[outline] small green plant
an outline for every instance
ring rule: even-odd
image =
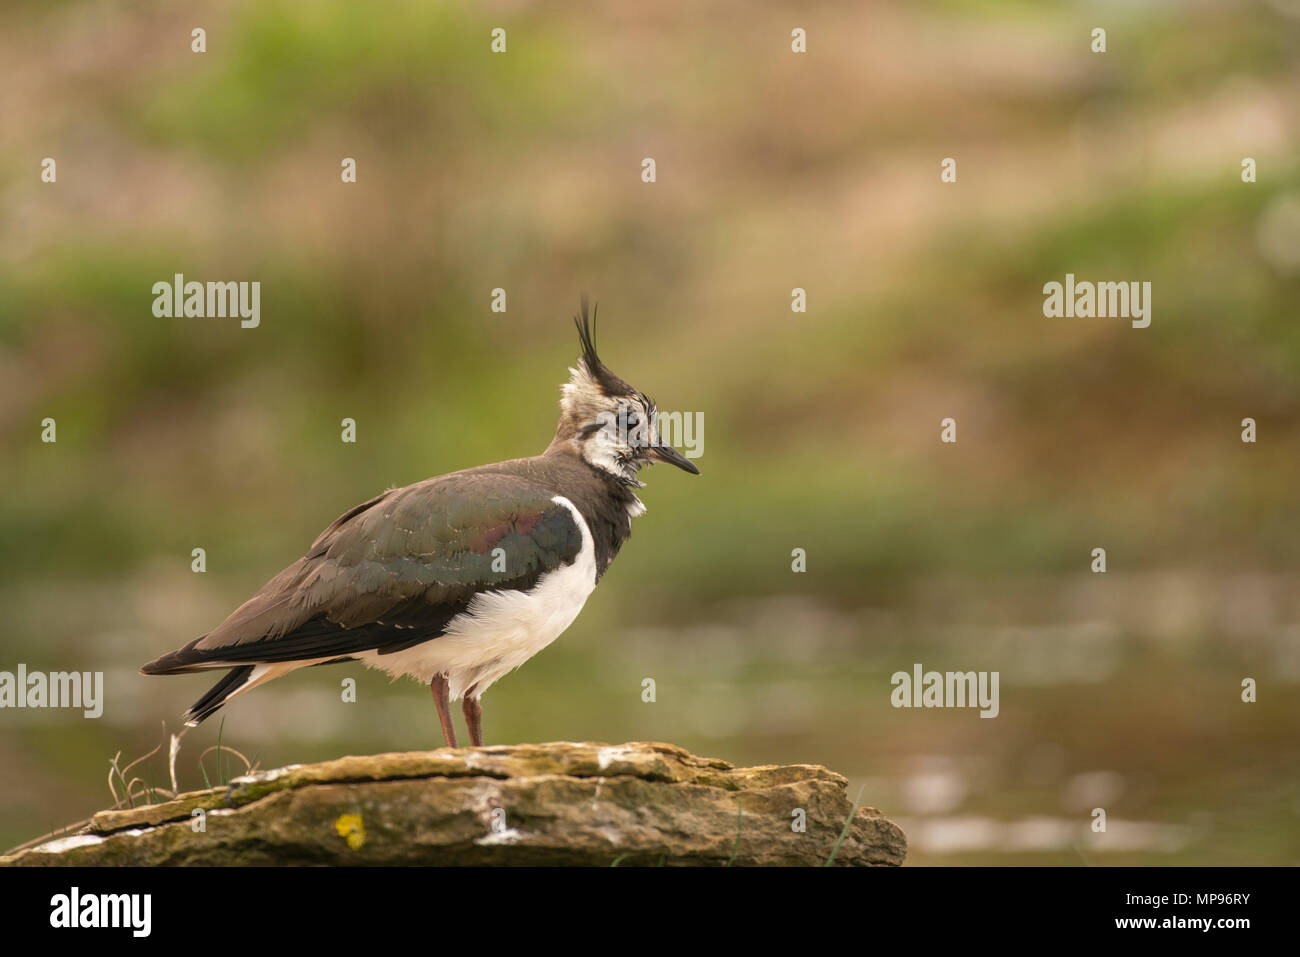
[[[128,779],[127,774],[138,764],[153,756],[161,747],[161,743],[149,752],[133,761],[124,768],[120,767],[121,751],[117,752],[110,761],[108,784],[114,799],[114,808],[121,808],[125,800],[127,807],[135,808],[137,794],[136,789],[137,785],[144,790],[139,795],[142,804],[154,803],[154,793],[160,793],[174,798],[174,793],[160,789],[153,788],[150,780],[135,776]],[[123,794],[119,795],[117,788],[118,783],[122,786]]]
[[[838,838],[833,848],[829,857],[823,866],[828,867],[832,865],[846,836],[858,809],[861,805],[862,794],[865,789],[865,784],[860,789]]]
[[[129,808],[148,805],[175,798],[180,790],[176,787],[174,762],[168,765],[173,785],[172,789],[156,786],[152,766],[147,766],[143,772],[144,776],[130,774],[134,767],[157,754],[162,747],[161,742],[157,747],[124,767],[120,766],[121,756],[120,751],[110,759],[108,781],[114,809]],[[203,751],[199,757],[199,768],[206,789],[215,787],[204,762],[209,753],[217,751],[216,779],[218,787],[225,786],[232,776],[229,755],[236,757],[244,764],[244,774],[257,771],[260,751],[250,760],[237,750],[224,743],[224,720],[219,728],[217,743]],[[163,724],[164,742],[168,740],[167,728]]]
[[[743,820],[743,808],[738,808],[738,813],[737,836],[733,850],[731,855],[725,866],[728,867],[732,866],[739,850]]]

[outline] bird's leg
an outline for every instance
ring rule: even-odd
[[[463,711],[472,746],[478,747],[483,745],[482,732],[482,707],[479,698],[467,692],[463,701]]]
[[[446,675],[435,675],[431,682],[431,689],[446,744],[450,747],[454,748],[458,747],[457,737],[449,708],[449,684]]]

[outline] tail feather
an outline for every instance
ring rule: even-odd
[[[256,666],[246,665],[232,669],[192,706],[184,715],[185,723],[191,727],[196,726],[217,711],[249,682]]]

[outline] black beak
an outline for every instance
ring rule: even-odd
[[[688,459],[670,445],[651,446],[648,450],[651,456],[661,461],[675,466],[691,474],[700,474],[699,469]]]

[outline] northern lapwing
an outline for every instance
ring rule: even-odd
[[[641,467],[661,461],[698,475],[697,467],[658,435],[655,403],[609,370],[598,357],[585,297],[576,323],[582,352],[561,392],[559,422],[553,440],[542,454],[447,474],[388,491],[344,513],[319,535],[302,558],[285,568],[211,632],[143,666],[143,675],[164,675],[230,669],[184,716],[187,727],[196,726],[233,698],[300,667],[351,661],[430,684],[446,744],[458,746],[449,704],[460,697],[472,745],[482,745],[481,696],[496,681],[546,647],[572,623],[645,509],[636,494]]]

